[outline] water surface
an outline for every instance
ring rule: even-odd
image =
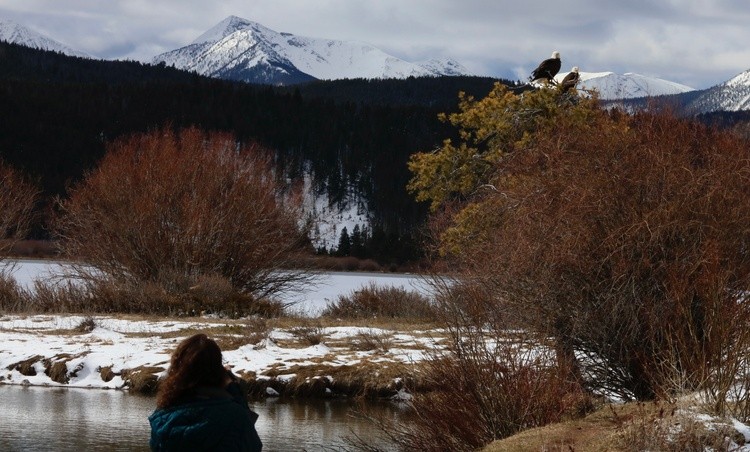
[[[45,451],[130,451],[149,450],[148,443],[150,431],[147,417],[154,409],[155,399],[114,390],[30,387],[0,385],[0,451],[40,450]],[[333,451],[346,449],[345,438],[354,434],[371,443],[385,446],[381,433],[370,422],[354,415],[358,412],[397,420],[408,415],[403,408],[389,402],[360,404],[345,400],[284,401],[270,399],[251,404],[251,408],[260,415],[256,427],[264,445],[264,451]]]

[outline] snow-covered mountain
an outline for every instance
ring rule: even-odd
[[[731,112],[735,111],[750,110],[750,69],[731,79],[707,89],[701,90],[691,90],[673,94],[663,91],[659,101],[668,104],[680,114],[686,116],[693,116],[701,114],[722,111]],[[647,107],[650,100],[650,97],[631,97],[629,98],[611,98],[607,103],[620,106],[628,110],[635,110]]]
[[[693,114],[707,113],[717,111],[731,111],[750,110],[750,69],[725,82],[702,91],[699,95],[685,106],[685,110]]]
[[[287,33],[279,33],[260,24],[231,15],[186,46],[157,56],[153,60],[154,64],[162,63],[213,77],[258,83],[289,84],[315,79],[327,80],[350,78],[405,78],[410,76],[451,75],[467,74],[467,70],[454,60],[432,60],[421,63],[411,63],[392,56],[366,43],[302,37]]]
[[[633,73],[617,74],[613,72],[580,72],[580,80],[577,86],[579,90],[594,90],[598,91],[600,99],[605,100],[625,99],[679,94],[695,90],[688,86],[665,80]],[[558,74],[555,78],[558,82],[564,78],[567,72]]]
[[[61,43],[17,23],[4,19],[0,19],[0,40],[33,48],[58,52],[71,56],[91,58],[88,54],[73,49]]]

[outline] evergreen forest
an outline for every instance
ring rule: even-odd
[[[177,129],[194,126],[204,130],[230,132],[242,142],[257,142],[274,153],[279,176],[296,182],[305,174],[311,174],[314,191],[327,194],[330,205],[339,205],[354,196],[368,206],[373,222],[367,228],[364,224],[352,244],[353,230],[339,240],[339,250],[317,250],[345,256],[352,245],[357,257],[373,258],[382,263],[401,263],[421,257],[420,230],[427,218],[428,207],[405,191],[411,175],[406,165],[412,154],[439,149],[446,138],[457,138],[457,129],[438,119],[438,114],[457,112],[459,91],[478,99],[485,97],[497,82],[512,86],[514,82],[485,77],[432,77],[400,79],[315,81],[291,86],[254,85],[205,77],[161,65],[154,66],[132,61],[110,61],[87,59],[0,42],[0,159],[38,181],[45,197],[39,212],[49,212],[54,196],[61,197],[103,158],[106,144],[120,137],[170,127]],[[722,113],[702,116],[703,121],[733,127],[748,124],[742,113]],[[34,239],[48,239],[47,216],[41,214],[34,229]]]
[[[262,86],[207,78],[162,65],[154,66],[132,61],[106,61],[81,58],[0,42],[0,158],[39,182],[47,200],[42,210],[50,206],[52,197],[65,195],[103,156],[106,144],[119,137],[169,126],[176,129],[190,126],[233,133],[242,142],[255,141],[274,152],[280,176],[296,181],[305,173],[312,174],[316,192],[328,194],[331,205],[344,201],[348,192],[365,201],[374,220],[369,230],[368,245],[375,253],[357,253],[384,262],[402,262],[419,257],[418,229],[427,216],[427,206],[416,202],[404,189],[410,176],[406,163],[412,153],[438,148],[443,139],[456,133],[451,126],[438,120],[438,113],[457,110],[459,90],[481,98],[488,93],[497,79],[476,77],[411,78],[406,80],[368,80],[318,81],[290,87]],[[47,238],[43,218],[34,230],[35,238]]]

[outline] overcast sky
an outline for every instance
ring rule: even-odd
[[[524,80],[533,68],[554,50],[561,52],[564,72],[577,65],[584,72],[632,72],[663,78],[697,88],[706,88],[722,82],[750,68],[750,0],[368,0],[0,0],[0,18],[17,22],[71,47],[100,58],[148,60],[157,54],[183,46],[231,14],[260,23],[276,31],[317,38],[364,41],[392,55],[410,61],[447,57],[454,58],[475,74]]]

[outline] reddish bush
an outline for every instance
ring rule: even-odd
[[[61,203],[62,215],[57,225],[63,252],[96,268],[96,272],[88,272],[86,276],[102,275],[120,281],[136,281],[156,283],[170,293],[183,293],[195,286],[203,276],[226,278],[237,291],[262,296],[279,291],[306,277],[303,271],[289,269],[296,253],[302,250],[307,236],[301,226],[298,197],[285,194],[272,169],[270,155],[255,145],[242,146],[230,135],[219,133],[205,133],[193,128],[176,133],[166,129],[113,142],[97,169],[71,191],[69,199]]]
[[[0,258],[6,255],[18,240],[24,238],[33,216],[36,201],[40,192],[38,188],[24,177],[16,170],[0,161]]]

